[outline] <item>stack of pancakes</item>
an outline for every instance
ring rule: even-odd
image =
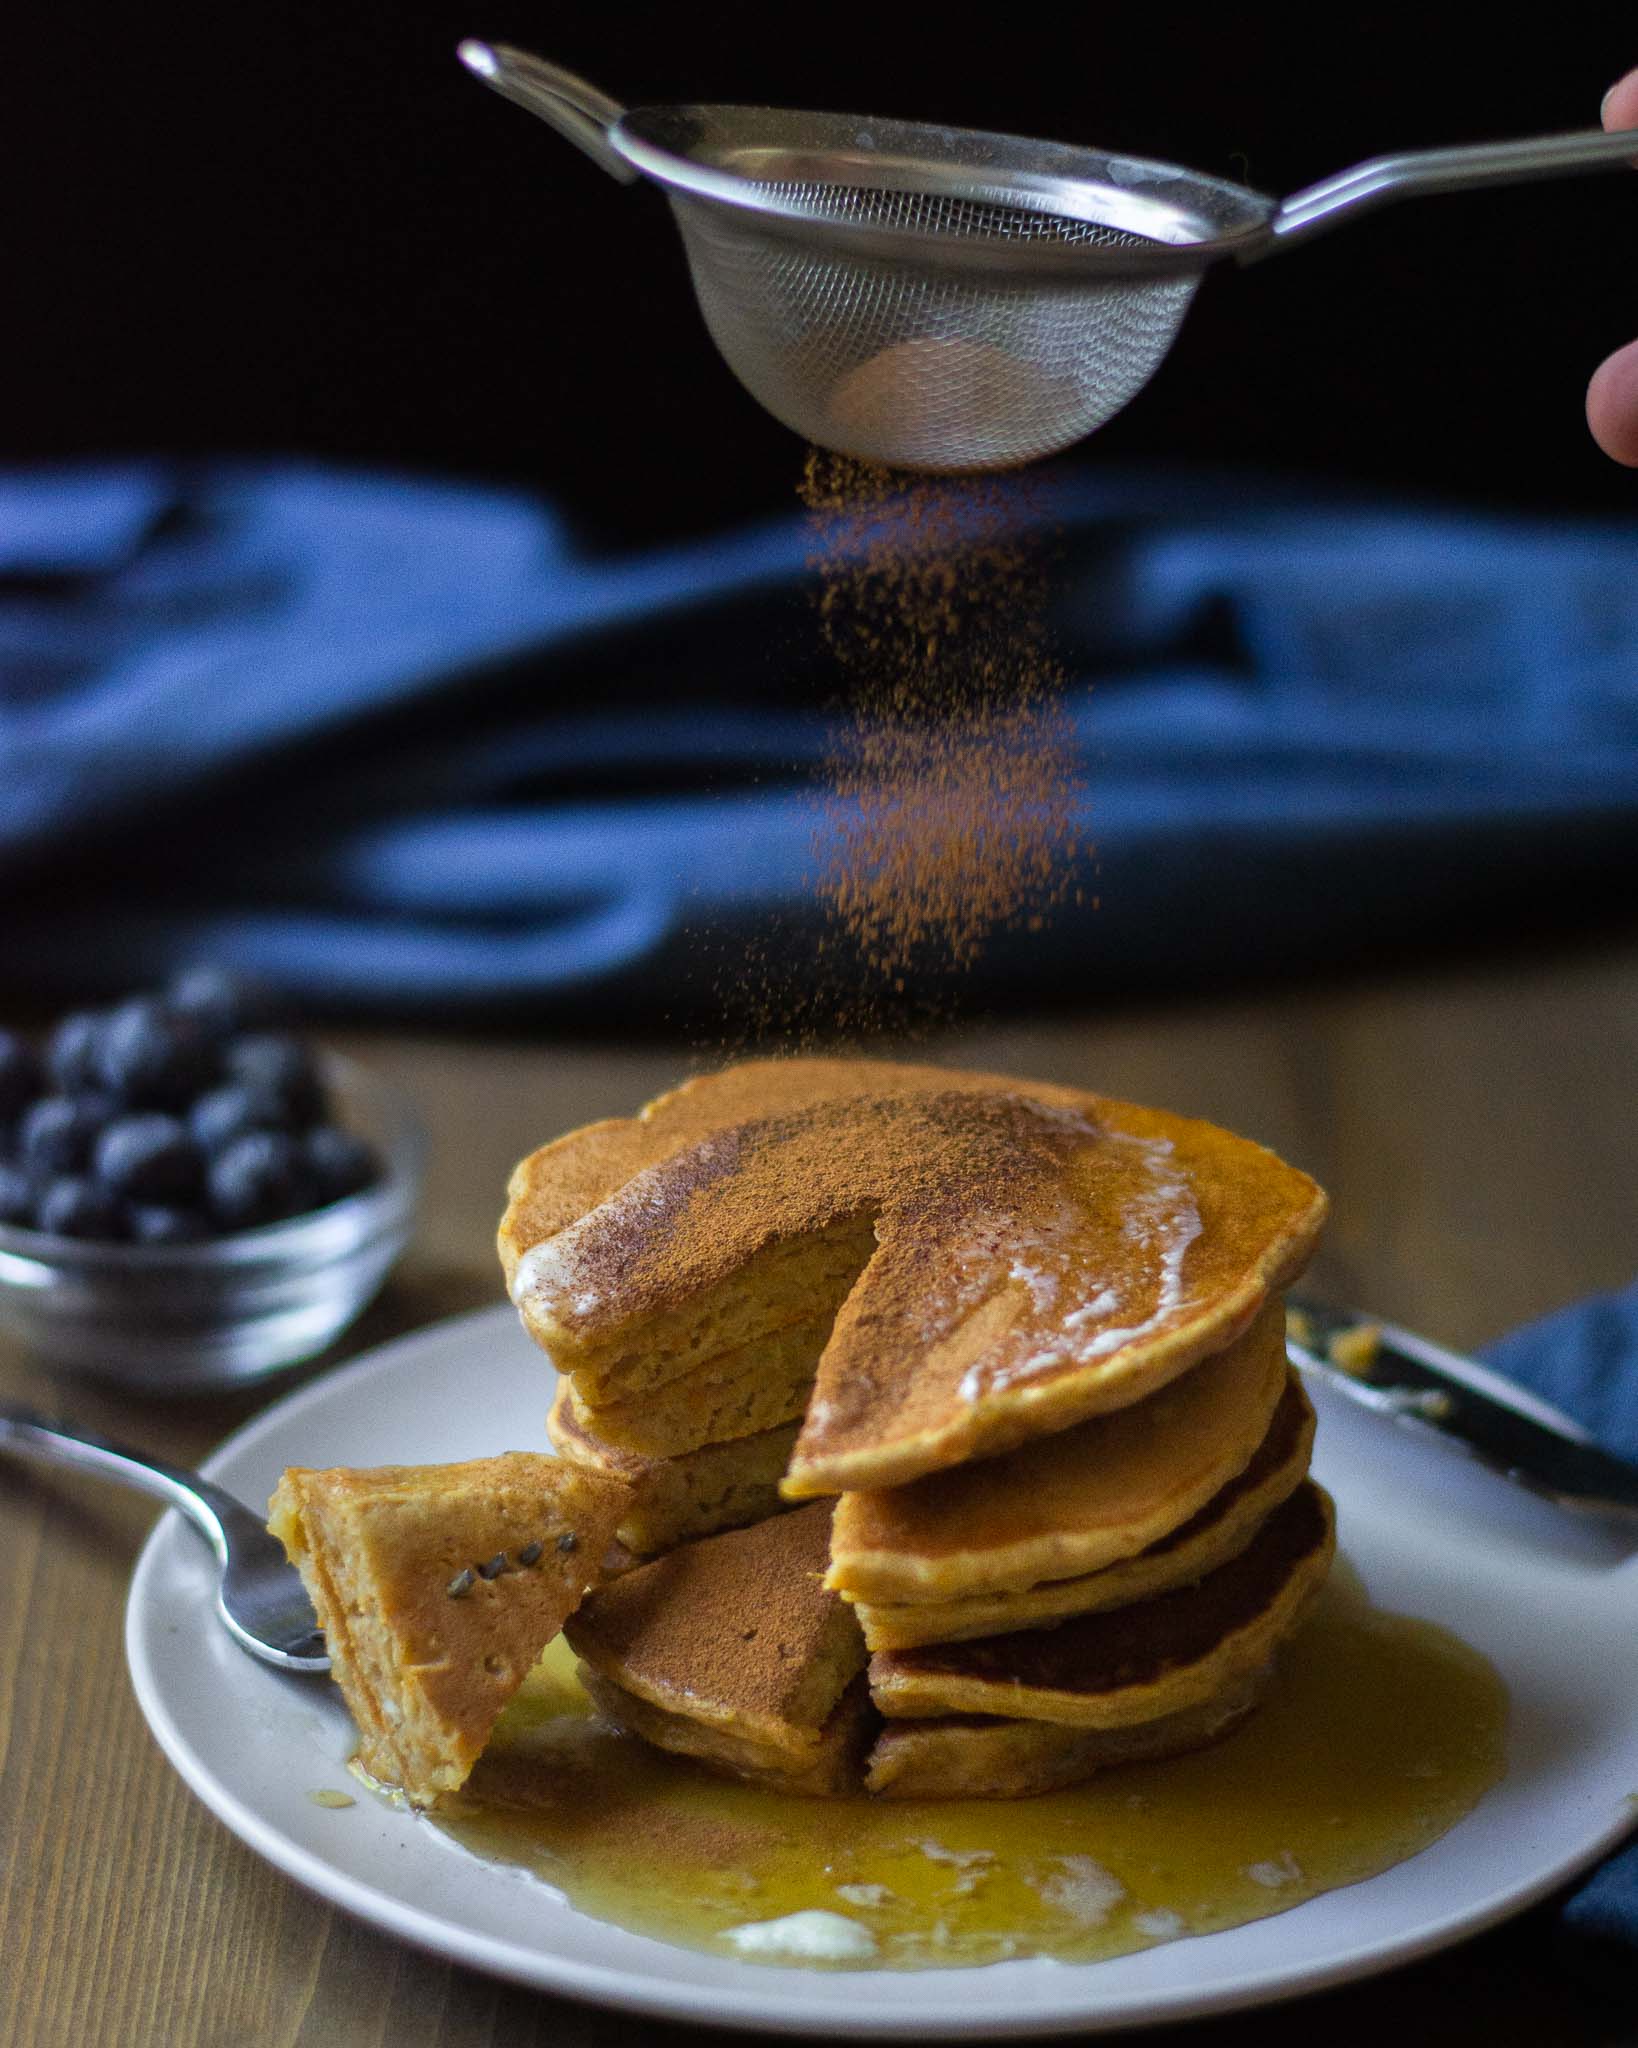
[[[1110,1760],[1160,1755],[1207,1740],[1247,1712],[1328,1568],[1330,1503],[1306,1478],[1314,1419],[1285,1362],[1279,1295],[1309,1256],[1326,1208],[1315,1184],[1261,1148],[1211,1126],[1062,1087],[868,1060],[754,1062],[683,1086],[633,1118],[592,1125],[536,1152],[517,1169],[499,1239],[515,1302],[563,1375],[549,1430],[562,1457],[631,1488],[620,1539],[648,1562],[592,1595],[567,1627],[603,1711],[645,1738],[742,1775],[816,1792],[858,1783],[898,1796],[1028,1792],[1071,1782]]]

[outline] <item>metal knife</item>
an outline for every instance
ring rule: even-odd
[[[1349,1399],[1406,1424],[1430,1431],[1529,1489],[1579,1513],[1638,1520],[1638,1467],[1599,1448],[1578,1426],[1489,1368],[1397,1327],[1293,1293],[1287,1297],[1287,1351],[1294,1365],[1318,1376]]]

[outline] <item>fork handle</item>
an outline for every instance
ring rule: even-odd
[[[229,1532],[249,1528],[261,1535],[261,1525],[242,1503],[197,1474],[58,1418],[49,1417],[23,1407],[0,1405],[0,1449],[43,1463],[65,1465],[152,1495],[179,1509],[203,1533],[220,1561],[226,1563]]]

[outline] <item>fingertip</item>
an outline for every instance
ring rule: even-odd
[[[1609,88],[1601,104],[1600,117],[1605,131],[1612,132],[1638,127],[1638,68],[1634,68]]]
[[[1609,458],[1626,466],[1638,468],[1638,340],[1613,354],[1597,368],[1590,381],[1586,399],[1587,422],[1595,442]]]

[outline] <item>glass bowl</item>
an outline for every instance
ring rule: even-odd
[[[86,1241],[0,1225],[0,1328],[57,1369],[151,1392],[213,1391],[250,1382],[312,1357],[334,1341],[375,1296],[410,1236],[426,1140],[406,1099],[349,1061],[329,1054],[323,1066],[338,1122],[372,1143],[383,1165],[383,1177],[371,1187],[301,1216],[194,1244],[156,1247]]]

